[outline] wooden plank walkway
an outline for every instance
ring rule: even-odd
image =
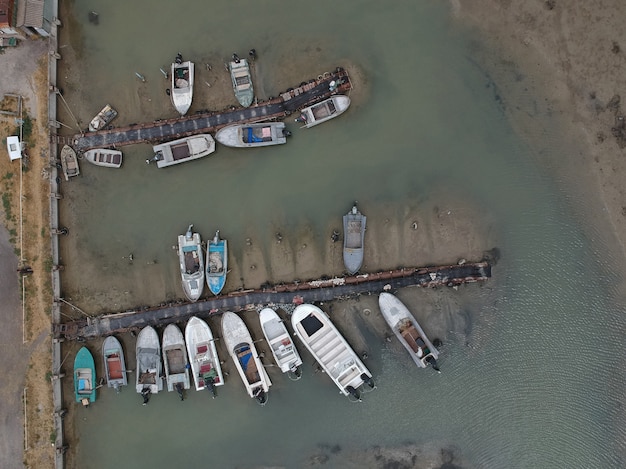
[[[108,314],[61,324],[54,324],[53,331],[55,338],[65,338],[73,340],[86,340],[108,335],[117,332],[137,331],[148,325],[157,326],[169,323],[188,320],[192,316],[206,317],[226,311],[239,311],[260,308],[267,305],[280,305],[284,310],[302,303],[310,303],[355,297],[362,294],[376,294],[389,289],[393,290],[409,286],[433,287],[444,286],[455,286],[468,283],[484,281],[491,277],[491,264],[486,261],[477,263],[432,267],[409,268],[348,277],[335,278],[268,286],[259,290],[238,291],[194,303],[164,304],[157,307],[147,307],[140,310]]]
[[[212,133],[227,125],[282,119],[303,108],[327,98],[333,94],[348,92],[352,87],[348,73],[339,67],[334,73],[328,72],[281,94],[276,98],[245,108],[232,108],[226,111],[210,112],[203,112],[193,115],[138,124],[117,128],[111,128],[95,132],[82,133],[69,137],[51,135],[51,143],[70,144],[78,153],[94,148],[116,148],[137,143],[157,143],[180,138],[200,133]],[[331,90],[330,84],[334,80],[337,86]]]

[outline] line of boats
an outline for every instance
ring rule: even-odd
[[[182,400],[193,385],[197,391],[208,390],[214,399],[217,395],[216,388],[225,384],[222,366],[215,344],[216,340],[207,322],[195,315],[186,324],[184,334],[176,324],[170,324],[164,329],[161,341],[153,326],[145,326],[136,337],[136,392],[142,396],[144,405],[148,403],[151,396],[164,390],[177,392]],[[294,334],[313,357],[323,372],[328,375],[343,395],[354,401],[361,401],[363,393],[376,388],[372,374],[323,310],[312,304],[301,304],[294,309],[289,321]],[[249,396],[262,405],[266,404],[272,383],[268,373],[264,364],[249,330],[241,317],[232,312],[224,312],[221,317],[222,340]],[[419,368],[431,367],[439,372],[437,362],[439,353],[406,306],[396,296],[384,291],[379,297],[380,310],[386,322]],[[283,320],[273,308],[263,308],[258,316],[264,339],[271,352],[277,367],[291,379],[296,380],[302,376],[302,359]],[[94,357],[86,347],[82,347],[76,355],[74,365],[74,387],[76,401],[86,406],[95,401],[97,385]],[[119,392],[122,387],[128,385],[128,373],[122,345],[113,335],[104,340],[102,347],[106,386]]]

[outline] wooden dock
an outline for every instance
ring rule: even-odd
[[[280,305],[284,310],[299,304],[345,299],[364,294],[377,294],[383,291],[396,289],[409,286],[417,286],[429,288],[443,286],[456,286],[468,283],[484,281],[491,277],[491,264],[486,261],[482,262],[433,267],[408,268],[347,277],[341,277],[276,285],[266,285],[258,290],[238,291],[194,303],[172,303],[125,312],[106,314],[96,317],[84,319],[52,326],[54,337],[75,340],[86,340],[121,332],[137,331],[148,325],[155,326],[186,320],[195,315],[204,318],[227,311],[239,311],[262,308],[267,305]]]
[[[52,143],[69,144],[78,152],[83,152],[93,148],[116,148],[132,144],[147,143],[153,144],[201,133],[212,133],[227,125],[273,120],[280,120],[305,107],[325,99],[336,93],[347,93],[352,87],[348,73],[340,67],[333,72],[327,72],[279,95],[265,102],[258,103],[246,108],[237,108],[233,106],[227,110],[214,112],[205,111],[191,115],[116,128],[108,128],[100,131],[83,133],[68,137],[51,135]],[[331,89],[330,85],[334,80],[335,86]]]

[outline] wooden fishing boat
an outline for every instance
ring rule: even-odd
[[[152,159],[146,160],[147,163],[156,162],[158,168],[166,167],[198,159],[208,155],[215,151],[215,142],[212,136],[208,134],[199,134],[153,146],[153,150],[155,155]]]
[[[189,364],[183,334],[175,324],[169,324],[165,329],[163,333],[162,344],[162,350],[166,384],[168,392],[176,390],[182,399],[184,399],[183,390],[190,389]]]
[[[197,301],[200,297],[203,291],[205,274],[204,267],[204,258],[201,243],[201,238],[199,233],[192,233],[193,223],[188,228],[186,234],[178,236],[178,248],[179,264],[182,282],[182,286],[186,297],[193,302]]]
[[[89,130],[93,132],[94,131],[103,130],[111,121],[117,117],[118,112],[114,109],[108,104],[90,121]]]
[[[84,155],[86,160],[91,163],[98,166],[114,168],[120,168],[122,163],[122,152],[118,150],[106,149],[93,149],[86,151]]]
[[[325,100],[302,109],[301,114],[296,120],[296,122],[300,122],[304,124],[303,127],[308,128],[320,124],[338,116],[347,110],[350,104],[350,97],[343,95],[335,95]]]
[[[243,383],[249,396],[257,400],[258,404],[265,405],[268,399],[268,391],[272,383],[259,357],[251,336],[243,320],[233,312],[227,312],[222,314],[222,329],[224,342],[239,373]]]
[[[290,336],[286,326],[277,313],[272,308],[265,308],[260,311],[259,318],[262,330],[268,345],[270,348],[277,364],[283,373],[287,373],[297,379],[301,376],[301,370],[302,360]]]
[[[106,381],[109,388],[114,388],[118,393],[120,390],[120,386],[127,386],[127,371],[122,346],[118,339],[113,336],[109,336],[104,340],[102,348]]]
[[[229,64],[229,68],[235,96],[242,107],[247,107],[251,105],[254,98],[254,93],[249,65],[247,60],[239,58],[236,54],[233,54],[233,59]]]
[[[221,129],[216,133],[215,138],[221,144],[231,147],[246,148],[266,146],[282,144],[286,143],[287,138],[290,134],[286,131],[284,122],[266,122],[268,123],[240,124],[230,125]]]
[[[178,54],[171,66],[171,87],[170,94],[172,102],[175,108],[181,115],[185,115],[188,111],[192,103],[194,82],[194,70],[195,66],[193,62],[187,61],[183,61],[181,54]]]
[[[382,314],[387,323],[398,339],[409,353],[414,362],[418,367],[425,368],[430,365],[437,371],[440,371],[438,367],[437,360],[439,353],[428,338],[417,321],[405,305],[395,296],[386,292],[382,292],[379,297],[379,306]]]
[[[343,216],[343,228],[344,232],[343,247],[343,258],[346,269],[350,275],[355,274],[362,267],[364,252],[364,240],[366,225],[366,217],[357,209],[356,202],[350,212]]]
[[[194,316],[188,322],[185,329],[185,339],[196,390],[199,391],[206,389],[212,393],[214,399],[216,396],[216,386],[222,386],[224,382],[220,361],[217,352],[212,332],[208,324],[203,320]]]
[[[61,164],[64,175],[66,181],[73,177],[78,176],[80,172],[77,155],[73,148],[68,145],[64,145],[62,149],[60,154]]]
[[[227,249],[227,240],[221,239],[218,230],[213,238],[209,243],[207,256],[206,277],[207,284],[209,288],[214,295],[219,295],[225,284],[227,273],[227,258],[228,254]]]
[[[331,321],[327,314],[317,307],[310,304],[303,304],[296,307],[291,317],[292,324],[295,334],[302,342],[323,369],[338,387],[343,395],[351,396],[357,400],[361,400],[362,385],[367,384],[372,390],[375,386],[370,372]]]
[[[82,403],[86,407],[96,401],[96,378],[95,363],[92,354],[86,347],[82,347],[78,352],[75,358],[74,365],[74,389],[76,402]]]
[[[152,394],[156,394],[163,389],[163,383],[161,375],[162,371],[159,337],[155,329],[150,326],[146,326],[138,333],[136,344],[136,392],[144,396],[144,404],[147,403],[147,397]]]

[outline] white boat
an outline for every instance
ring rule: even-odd
[[[395,296],[386,292],[382,292],[379,297],[379,306],[382,314],[387,323],[398,339],[409,353],[414,362],[418,367],[425,368],[430,365],[437,371],[439,371],[437,360],[439,353],[428,338],[414,317],[405,305]]]
[[[304,124],[303,127],[308,128],[327,121],[338,116],[347,110],[350,104],[350,97],[343,95],[335,95],[323,101],[302,109],[301,114],[296,120],[296,122],[300,122]]]
[[[60,154],[61,164],[64,175],[66,182],[69,178],[77,176],[80,174],[80,170],[76,153],[73,148],[68,145],[64,145],[62,149]]]
[[[317,307],[310,304],[303,304],[296,307],[291,317],[292,324],[295,334],[302,342],[323,369],[338,387],[343,395],[354,397],[357,401],[361,399],[361,387],[365,382],[372,390],[375,386],[370,372],[331,321],[327,314]]]
[[[169,324],[165,329],[163,333],[162,344],[162,350],[166,384],[169,392],[176,390],[183,401],[184,397],[183,390],[190,389],[189,364],[183,334],[175,324]]]
[[[103,130],[119,113],[108,104],[90,121],[89,130],[93,132],[94,131]]]
[[[122,163],[122,152],[118,150],[106,149],[92,149],[85,152],[85,159],[95,165],[106,167],[115,168],[120,168]]]
[[[127,371],[122,346],[118,339],[113,336],[109,336],[104,340],[102,348],[106,380],[108,388],[114,388],[118,393],[120,390],[120,386],[127,386]]]
[[[159,337],[155,329],[150,326],[146,326],[138,333],[136,344],[136,359],[137,363],[136,372],[136,392],[141,394],[144,398],[145,405],[151,394],[156,394],[163,389],[163,384],[161,375],[162,371]]]
[[[240,104],[244,107],[247,107],[251,105],[254,98],[254,93],[249,65],[247,60],[239,58],[236,54],[233,54],[233,59],[229,64],[229,68],[235,96]]]
[[[284,122],[268,122],[266,123],[243,124],[229,125],[219,130],[216,134],[215,139],[220,143],[226,146],[244,148],[265,146],[282,144],[286,143],[286,138],[290,133],[285,130],[285,126]]]
[[[276,312],[270,308],[265,308],[260,311],[259,318],[262,330],[268,345],[270,348],[277,364],[283,373],[287,373],[297,379],[301,377],[301,370],[302,360],[294,344],[284,323]]]
[[[224,287],[228,270],[228,259],[227,240],[221,239],[218,230],[215,235],[215,236],[209,243],[207,256],[206,277],[207,284],[209,288],[214,295],[219,295],[223,288]]]
[[[243,382],[249,396],[256,399],[260,405],[264,405],[267,401],[269,388],[272,383],[259,357],[251,336],[243,320],[233,312],[225,312],[222,316],[222,325],[223,339]]]
[[[161,168],[201,158],[215,152],[215,142],[212,136],[208,134],[198,134],[153,146],[155,156],[145,162],[149,163],[155,160],[158,168]]]
[[[182,57],[179,53],[171,67],[171,87],[170,94],[173,105],[181,115],[185,115],[188,111],[192,103],[194,82],[194,63],[189,61],[183,61]]]
[[[349,213],[343,216],[343,228],[344,232],[343,247],[343,258],[345,266],[350,275],[356,274],[362,266],[364,253],[364,239],[366,227],[366,217],[357,209],[356,202]]]
[[[190,301],[194,302],[198,300],[203,292],[205,272],[204,271],[204,261],[200,233],[192,233],[193,223],[188,228],[186,234],[178,236],[178,252],[183,290],[186,296]]]
[[[185,339],[196,390],[199,391],[206,389],[210,391],[215,399],[216,391],[215,387],[224,385],[224,380],[219,359],[211,329],[205,321],[199,318],[194,316],[188,322],[185,329]]]

